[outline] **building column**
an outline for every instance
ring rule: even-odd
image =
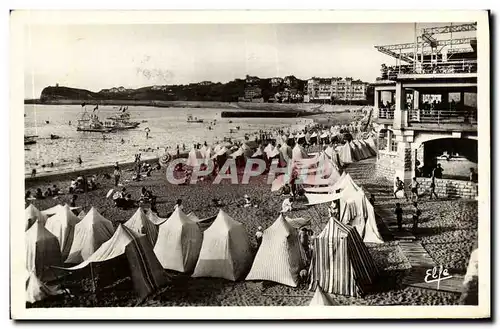
[[[379,97],[380,91],[376,90],[374,90],[374,111],[373,116],[374,118],[378,118],[379,116]]]
[[[408,112],[406,108],[406,99],[405,90],[401,82],[396,82],[396,94],[395,96],[396,100],[394,116],[394,123],[393,125],[395,129],[407,128]]]

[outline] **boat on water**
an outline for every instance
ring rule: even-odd
[[[204,121],[203,119],[199,119],[196,117],[191,116],[193,115],[188,115],[187,120],[188,123],[203,123]]]
[[[77,126],[77,131],[92,132],[98,132],[105,133],[110,132],[114,129],[107,127],[100,121],[98,115],[94,113],[98,108],[98,106],[95,107],[92,113],[87,112],[84,105],[84,109],[79,118]]]
[[[104,123],[105,127],[109,127],[113,130],[120,130],[133,129],[139,126],[141,122],[135,122],[130,120],[130,114],[128,111],[127,113],[128,107],[120,107],[118,113],[112,116],[107,118],[110,121],[105,121]]]
[[[35,144],[36,142],[36,138],[39,136],[32,135],[30,136],[24,136],[24,145]]]

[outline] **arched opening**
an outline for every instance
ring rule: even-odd
[[[477,140],[461,138],[444,138],[428,141],[423,143],[416,153],[416,160],[420,162],[420,176],[427,177],[431,177],[433,168],[439,163],[443,169],[443,178],[465,180],[469,180],[471,167],[477,174],[478,156],[478,147]]]

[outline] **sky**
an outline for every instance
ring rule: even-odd
[[[380,73],[380,64],[394,65],[395,59],[378,52],[373,46],[414,41],[414,23],[399,24],[249,24],[245,25],[215,24],[208,25],[194,24],[187,25],[173,24],[151,25],[29,25],[25,31],[24,50],[25,99],[38,98],[43,88],[56,85],[87,89],[93,91],[114,87],[136,88],[155,85],[185,84],[203,81],[226,82],[249,75],[267,77],[294,75],[299,78],[346,76],[372,83]]]

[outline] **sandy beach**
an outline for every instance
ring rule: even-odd
[[[245,225],[251,243],[256,246],[254,235],[258,226],[266,228],[272,224],[277,217],[284,197],[270,191],[270,186],[264,183],[268,176],[253,177],[248,185],[231,185],[227,179],[215,186],[208,181],[182,186],[169,184],[165,177],[165,167],[139,182],[131,181],[132,171],[125,171],[122,178],[124,185],[135,200],[139,197],[141,188],[145,186],[158,196],[159,215],[165,217],[172,209],[176,200],[182,198],[186,214],[193,211],[200,219],[216,215],[219,209],[212,202],[213,197],[221,200],[227,213]],[[281,306],[291,306],[308,305],[313,293],[307,290],[307,286],[292,288],[269,282],[232,282],[220,279],[196,278],[170,271],[172,282],[156,294],[141,302],[140,306],[219,306],[223,305],[254,306],[268,305]],[[421,201],[424,232],[419,238],[436,262],[453,268],[455,272],[464,273],[472,245],[477,236],[477,202],[461,200]],[[368,245],[369,250],[382,273],[377,291],[361,298],[332,295],[334,301],[340,305],[452,305],[458,302],[459,294],[403,286],[402,281],[410,266],[397,241],[391,241],[384,223],[378,219],[379,229],[386,242],[380,245]],[[55,297],[36,303],[30,307],[134,306],[138,303],[132,289],[131,278],[112,279],[110,283],[94,294],[88,270],[83,270],[65,279],[65,286],[71,290],[74,297],[66,295]],[[113,179],[105,179],[99,174],[100,189],[78,195],[77,205],[88,211],[92,205],[105,217],[117,224],[128,220],[137,209],[121,210],[112,206],[112,199],[106,199],[106,194],[113,186]],[[377,190],[376,203],[395,202],[390,196],[390,182],[375,177],[375,158],[369,158],[350,165],[347,170],[359,184],[368,190]],[[296,205],[298,209],[289,214],[291,218],[311,218],[311,228],[317,235],[328,221],[326,205],[303,207],[304,201],[298,200]],[[26,181],[26,189],[33,190],[40,187],[43,191],[54,184],[66,191],[74,174],[58,175],[56,180]],[[32,202],[39,210],[70,201],[71,195],[67,194],[54,199],[36,200]],[[254,207],[242,208],[244,194],[249,194]],[[111,173],[111,169],[103,168],[98,174]],[[210,223],[200,226],[205,230]],[[464,214],[456,221],[458,213]]]

